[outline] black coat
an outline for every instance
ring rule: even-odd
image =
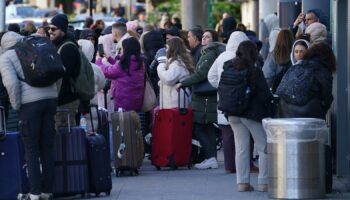
[[[311,62],[302,62],[301,65],[305,65],[305,67],[314,67],[314,79],[312,83],[311,89],[312,95],[311,99],[304,105],[293,105],[288,103],[282,99],[280,101],[279,110],[278,114],[281,115],[278,117],[296,117],[300,118],[304,117],[313,118],[320,118],[325,119],[326,114],[331,105],[333,101],[332,88],[333,79],[332,74],[326,67],[316,60],[312,60]]]
[[[243,117],[246,118],[260,122],[263,118],[270,117],[269,115],[271,106],[270,105],[272,98],[272,96],[270,92],[263,74],[262,70],[259,68],[255,68],[256,70],[255,88],[253,90],[253,95],[251,101],[251,103],[247,111],[239,117]]]

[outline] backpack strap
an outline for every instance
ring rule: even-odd
[[[79,48],[74,42],[70,41],[67,41],[63,43],[59,48],[57,52],[58,52],[59,55],[63,47],[69,44],[73,45],[74,46],[79,49]]]

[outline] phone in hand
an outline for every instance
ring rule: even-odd
[[[103,44],[98,44],[98,52],[99,56],[103,57],[104,55],[104,53]]]

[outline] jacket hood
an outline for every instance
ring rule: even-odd
[[[264,19],[264,21],[268,30],[269,34],[273,29],[279,29],[279,18],[274,14],[271,14],[267,15]]]
[[[6,33],[5,33],[2,38],[1,41],[2,52],[4,52],[11,48],[12,47],[19,41],[23,38],[25,37],[17,33],[10,31]]]
[[[300,42],[300,41],[304,42],[307,46],[308,49],[310,47],[310,43],[306,40],[302,39],[299,39],[295,41],[292,47],[292,51],[291,52],[290,57],[292,64],[293,65],[297,64],[297,62],[294,57],[294,51],[296,43]]]
[[[326,26],[318,22],[316,22],[311,24],[306,28],[305,33],[310,35],[310,42],[311,44],[319,42],[323,42],[327,41],[327,31]]]
[[[92,42],[88,40],[83,39],[79,39],[81,40],[78,40],[78,44],[80,47],[82,51],[90,62],[93,60],[94,52],[94,46]]]
[[[236,31],[231,34],[226,46],[226,51],[231,51],[236,52],[237,49],[240,43],[244,41],[249,40],[249,39],[244,32],[238,31]]]

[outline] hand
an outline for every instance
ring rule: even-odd
[[[183,86],[182,83],[177,83],[175,86],[176,89],[178,90]]]
[[[296,19],[293,25],[295,27],[299,25],[303,20],[304,22],[305,15],[302,13],[300,13]]]

